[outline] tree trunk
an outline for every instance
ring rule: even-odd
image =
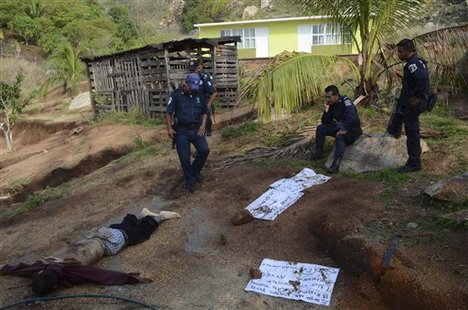
[[[7,145],[8,151],[11,152],[13,151],[13,138],[11,129],[8,128],[5,132],[5,129],[3,128],[1,128],[4,134]]]
[[[379,89],[378,84],[370,80],[361,80],[360,84],[356,87],[355,92],[355,98],[358,98],[360,96],[365,96],[365,98],[361,101],[361,105],[365,106],[369,106],[373,105],[377,102],[378,98]]]

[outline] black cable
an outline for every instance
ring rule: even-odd
[[[158,308],[154,306],[138,301],[123,297],[113,296],[109,295],[95,294],[79,294],[75,295],[67,295],[47,297],[40,297],[27,299],[8,305],[2,308],[0,305],[0,310],[5,310],[23,304],[46,301],[50,301],[63,299],[74,298],[102,298],[117,299],[123,301],[140,305],[153,310],[158,310]]]

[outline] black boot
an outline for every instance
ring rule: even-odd
[[[318,150],[315,151],[315,152],[310,155],[310,160],[318,160],[323,158],[323,150],[318,149]]]
[[[339,171],[339,166],[342,158],[340,157],[336,157],[330,167],[328,168],[328,172],[332,174],[333,174]]]

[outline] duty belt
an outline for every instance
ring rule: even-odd
[[[185,125],[178,125],[182,128],[187,129],[196,129],[200,127],[200,124],[187,124]]]

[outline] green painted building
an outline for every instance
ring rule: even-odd
[[[314,54],[328,55],[347,54],[351,54],[356,52],[351,44],[343,44],[340,33],[332,30],[332,27],[326,16],[309,16],[305,17],[296,17],[269,19],[236,21],[230,22],[196,24],[194,25],[199,31],[199,38],[214,38],[230,36],[240,36],[242,41],[238,46],[238,57],[241,59],[274,57],[276,55],[284,51],[291,51],[308,52]]]

